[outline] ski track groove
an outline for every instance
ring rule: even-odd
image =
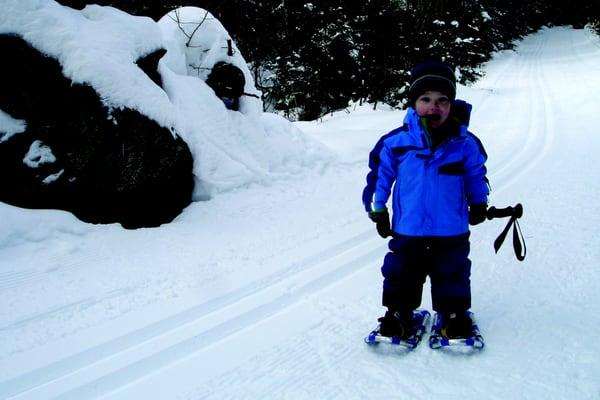
[[[497,194],[509,187],[541,162],[543,158],[548,156],[554,141],[555,132],[549,121],[552,116],[552,106],[549,101],[536,101],[531,98],[524,97],[525,104],[515,104],[515,112],[524,115],[529,119],[528,129],[520,134],[527,137],[526,144],[519,146],[513,157],[513,161],[493,175],[492,188],[496,181],[499,185],[492,193]],[[532,56],[525,57],[522,61],[528,63],[520,68],[522,72],[518,79],[518,84],[527,83],[527,91],[537,98],[542,97],[546,100],[547,91],[545,87],[545,80],[542,74],[544,73],[540,58],[543,53],[544,44],[538,34],[529,37],[528,41],[522,43],[522,47],[516,50],[523,54],[532,53]],[[507,287],[521,287],[523,281],[518,274],[507,274],[500,268],[491,268],[485,280],[490,282],[505,281]],[[527,214],[527,204],[525,203],[524,208]]]
[[[383,245],[378,245],[357,257],[352,257],[352,260],[341,265],[334,266],[331,271],[310,280],[291,293],[284,293],[277,297],[269,296],[269,300],[239,315],[200,333],[117,370],[56,397],[56,399],[65,400],[70,399],[77,400],[90,397],[109,394],[119,388],[132,383],[157,370],[173,365],[179,360],[186,358],[193,354],[214,344],[222,341],[242,330],[246,330],[258,324],[262,321],[294,305],[303,298],[318,292],[336,283],[341,279],[350,275],[360,269],[369,266],[368,261],[381,254]]]
[[[535,79],[535,88],[532,93],[540,92],[542,100],[541,109],[539,113],[540,117],[532,119],[533,123],[532,129],[535,139],[532,144],[530,152],[526,155],[534,157],[527,157],[528,161],[523,168],[519,168],[519,173],[512,176],[507,186],[512,185],[517,179],[539,165],[542,160],[548,156],[553,147],[556,131],[552,117],[554,110],[547,91],[544,68],[541,61],[544,48],[547,48],[547,36],[538,34],[537,37],[539,44],[535,57],[531,57],[534,61],[534,68],[533,75]],[[536,120],[542,122],[542,127],[539,127],[535,124]]]
[[[251,284],[221,297],[224,301],[228,298],[239,299],[240,294],[254,292],[296,272],[301,272],[302,268],[307,268],[323,259],[333,257],[345,251],[358,243],[373,237],[368,230],[349,239],[306,258],[268,276],[257,284]],[[6,280],[2,283],[2,274],[0,274],[0,289],[6,290],[20,287],[30,283],[47,279],[53,273],[57,271],[65,271],[78,269],[86,265],[85,259],[69,262],[67,266],[45,270],[11,271],[4,273]],[[102,296],[96,296],[55,307],[44,312],[22,317],[15,321],[0,326],[0,331],[5,331],[23,326],[40,318],[45,318],[54,314],[77,309],[83,305],[92,306],[125,294],[124,290],[108,291]],[[137,248],[138,252],[145,253],[148,246],[142,243],[143,248]],[[126,288],[133,291],[134,287]],[[105,253],[100,251],[100,255]]]
[[[504,63],[504,65],[501,70],[501,71],[496,74],[496,76],[491,83],[486,83],[485,86],[495,88],[499,87],[498,83],[506,77],[506,76],[511,70],[515,61],[515,55],[511,54],[508,61]],[[473,112],[473,114],[476,114],[484,107],[488,101],[492,98],[493,90],[489,89],[484,97],[478,102],[477,107]]]
[[[492,158],[488,160],[488,170],[495,171],[489,175],[492,186],[492,191],[496,193],[496,183],[501,182],[504,176],[510,176],[519,167],[522,162],[518,157],[524,152],[524,147],[519,145],[518,141],[530,139],[530,138],[511,128],[510,123],[508,128],[501,126],[488,127],[488,131],[494,131],[502,130],[503,143],[509,141],[516,150],[514,154],[508,151],[503,151],[500,158]],[[522,59],[519,49],[516,49],[507,54],[505,58],[508,58],[507,67],[503,68],[496,78],[494,78],[492,86],[497,89],[498,94],[513,89],[511,86],[507,86],[509,82],[524,82],[523,76],[527,73],[528,64],[524,64],[527,60]],[[494,97],[491,91],[476,106],[473,113],[474,116],[484,115],[484,120],[488,114],[499,112],[495,104],[489,104],[489,101]],[[508,114],[515,110],[506,104],[507,109],[501,110]],[[514,70],[515,63],[518,68],[518,75],[511,74]],[[522,115],[521,120],[527,117]],[[502,86],[498,82],[504,82]],[[517,89],[521,88],[517,85]]]
[[[44,270],[31,269],[22,271],[9,271],[0,273],[0,290],[5,290],[16,289],[28,285],[28,284],[44,280],[49,275],[58,271],[66,271],[73,270],[83,264],[83,262],[77,262],[65,267],[55,267]]]
[[[310,269],[317,269],[315,279],[296,290],[298,296],[311,285],[317,283],[317,290],[319,279],[328,279],[327,275],[323,276],[319,274],[318,265],[352,250],[362,243],[377,243],[367,248],[367,254],[373,253],[373,247],[377,254],[381,253],[382,242],[375,241],[371,230],[359,234],[343,242],[308,257],[299,263],[295,263],[285,270],[276,273],[257,283],[251,284],[217,298],[198,305],[183,312],[170,317],[64,359],[0,383],[0,398],[17,395],[47,384],[59,379],[63,376],[67,376],[119,353],[125,352],[177,328],[237,303],[241,303],[249,297],[273,287],[278,284],[285,286],[285,282],[292,282],[297,276]],[[249,325],[267,317],[274,313],[273,307],[278,301],[282,304],[290,302],[290,297],[284,294],[282,299],[277,298],[269,307],[269,303],[265,304],[265,310],[257,307],[247,313],[254,313],[254,317],[247,320],[244,324]],[[227,323],[223,322],[217,331],[209,329],[205,331],[204,337],[206,344],[219,338],[225,338],[221,331],[227,327]],[[338,271],[338,280],[350,274],[352,269]],[[228,334],[234,334],[242,325],[238,323]],[[243,315],[235,318],[243,320]],[[193,341],[187,344],[192,345]]]
[[[382,257],[385,251],[383,241],[368,245],[351,261],[333,267],[323,275],[317,266],[351,251],[373,238],[373,230],[368,230],[288,267],[262,280],[193,307],[185,311],[43,367],[35,369],[0,383],[0,397],[13,398],[35,398],[40,390],[66,379],[75,378],[69,390],[60,389],[56,396],[61,399],[81,399],[106,394],[139,380],[153,372],[176,364],[178,360],[227,338],[241,330],[251,328],[267,318],[288,308],[306,296],[313,295],[333,285]],[[82,382],[77,381],[77,374],[82,373],[100,363],[108,363],[123,353],[135,352],[146,343],[191,324],[227,307],[234,306],[262,293],[294,281],[297,276],[312,269],[312,277],[289,292],[267,297],[267,301],[260,301],[251,309],[215,325],[208,325],[199,333],[152,353],[144,354],[132,363],[124,362],[106,374],[100,372]],[[535,112],[544,123],[544,133],[532,121],[528,129],[526,143],[518,149],[511,162],[502,165],[492,176],[497,179],[496,193],[510,185],[546,157],[553,145],[555,132],[547,117],[552,111],[552,106],[548,98],[542,104],[535,107]],[[535,89],[547,95],[547,91],[542,77],[544,72],[539,60],[544,44],[538,35],[534,59],[526,68],[528,77],[534,76]],[[7,273],[0,276],[0,288],[11,287],[44,277],[48,272],[33,271]],[[326,371],[333,371],[336,365],[350,356],[319,348],[319,361],[313,367],[318,370],[324,362]],[[285,366],[302,352],[297,353],[291,352],[283,353],[276,364],[267,364],[264,377],[275,367]],[[286,387],[301,390],[301,383],[289,376]],[[235,377],[239,383],[247,383],[243,375]],[[216,381],[231,382],[229,374]],[[507,66],[500,73],[502,77],[510,70]],[[271,388],[281,387],[279,382]],[[340,393],[329,393],[334,397]]]
[[[541,160],[549,154],[555,139],[556,133],[556,128],[549,116],[556,114],[552,103],[550,100],[548,87],[544,84],[547,81],[544,66],[540,60],[540,57],[536,57],[536,70],[535,74],[536,82],[536,88],[541,95],[544,113],[543,126],[546,133],[544,142],[541,150],[537,156],[532,161],[531,166],[526,166],[524,174],[539,164]],[[562,297],[568,298],[572,295],[565,288],[562,280],[557,277],[557,271],[555,267],[549,268],[549,272],[548,276],[555,282],[555,287],[559,290]],[[577,56],[578,52],[569,53]],[[547,36],[543,36],[546,38],[547,41]]]
[[[504,167],[490,176],[492,182],[495,182],[500,187],[493,191],[498,194],[505,188],[510,187],[512,183],[518,179],[533,166],[543,159],[537,151],[540,147],[540,141],[544,142],[546,138],[536,124],[540,117],[542,121],[547,120],[547,115],[543,110],[539,110],[539,104],[535,101],[531,101],[530,105],[534,107],[533,112],[528,115],[529,124],[526,134],[526,139],[523,145],[518,147],[518,151],[516,152],[508,163],[504,164]],[[543,44],[537,34],[536,39],[535,48],[531,50],[527,48],[523,49],[523,53],[533,53],[533,55],[526,58],[527,64],[521,69],[526,79],[520,78],[519,81],[530,80],[533,75],[534,77],[535,86],[538,91],[540,85],[537,74],[535,70],[536,65],[536,61],[540,56]],[[536,118],[530,116],[535,114]]]
[[[118,297],[126,294],[132,291],[133,287],[129,287],[112,290],[101,297],[93,296],[80,300],[48,309],[44,312],[27,315],[11,323],[0,327],[0,332],[19,328],[33,321],[55,315],[62,314],[68,311],[75,310],[79,310],[91,307],[106,300]]]
[[[523,162],[522,160],[531,156],[531,148],[536,139],[535,120],[530,116],[538,114],[537,109],[537,104],[533,103],[533,112],[529,112],[529,118],[525,117],[527,121],[527,131],[519,135],[519,133],[510,131],[511,137],[516,137],[519,141],[523,139],[525,140],[523,144],[517,147],[517,152],[508,157],[508,161],[502,161],[503,168],[491,175],[492,182],[501,183],[499,185],[508,187],[513,176],[517,173]],[[533,64],[532,56],[521,60],[524,64],[520,69],[517,81],[521,86],[523,82],[529,79],[532,74]],[[521,52],[527,53],[524,48]],[[495,190],[496,193],[502,190]],[[507,156],[511,152],[506,152]],[[537,47],[535,50],[537,56]]]

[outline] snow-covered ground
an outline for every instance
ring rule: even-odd
[[[154,229],[124,230],[118,225],[90,226],[63,212],[23,210],[0,204],[0,369],[0,398],[23,399],[265,399],[589,399],[600,399],[600,350],[596,342],[600,321],[600,213],[598,209],[600,165],[600,116],[597,99],[600,92],[600,41],[588,31],[563,28],[545,29],[524,39],[515,50],[499,54],[486,66],[487,76],[472,88],[460,87],[459,96],[474,104],[471,129],[481,138],[489,154],[488,170],[493,190],[491,204],[501,207],[522,202],[526,211],[521,223],[528,249],[527,259],[519,264],[507,243],[497,256],[490,245],[504,225],[504,221],[489,221],[472,229],[473,307],[486,340],[486,350],[467,355],[431,350],[426,344],[407,354],[369,347],[361,341],[383,311],[380,302],[380,264],[387,248],[363,213],[361,198],[369,151],[380,136],[401,123],[404,112],[360,107],[296,126],[338,155],[334,161],[291,173],[290,178],[250,184],[221,192],[208,201],[192,203],[173,223]],[[428,294],[422,306],[431,308]]]

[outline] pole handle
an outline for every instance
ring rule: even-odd
[[[523,206],[519,203],[513,207],[497,208],[493,206],[488,208],[486,216],[488,220],[499,218],[512,217],[517,218],[521,218],[523,214]]]

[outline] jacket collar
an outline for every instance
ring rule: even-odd
[[[472,109],[472,105],[462,100],[457,99],[453,102],[449,118],[459,125],[459,129],[458,136],[465,136],[470,122],[470,118]],[[410,107],[405,115],[404,122],[409,128],[411,132],[420,133],[424,133],[424,130],[420,122],[420,118],[414,108]]]

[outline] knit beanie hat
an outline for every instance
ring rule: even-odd
[[[428,91],[438,91],[448,96],[452,102],[456,96],[456,78],[452,69],[448,64],[437,61],[433,61],[416,65],[411,71],[411,76],[409,94],[410,105],[414,106],[419,96]]]

